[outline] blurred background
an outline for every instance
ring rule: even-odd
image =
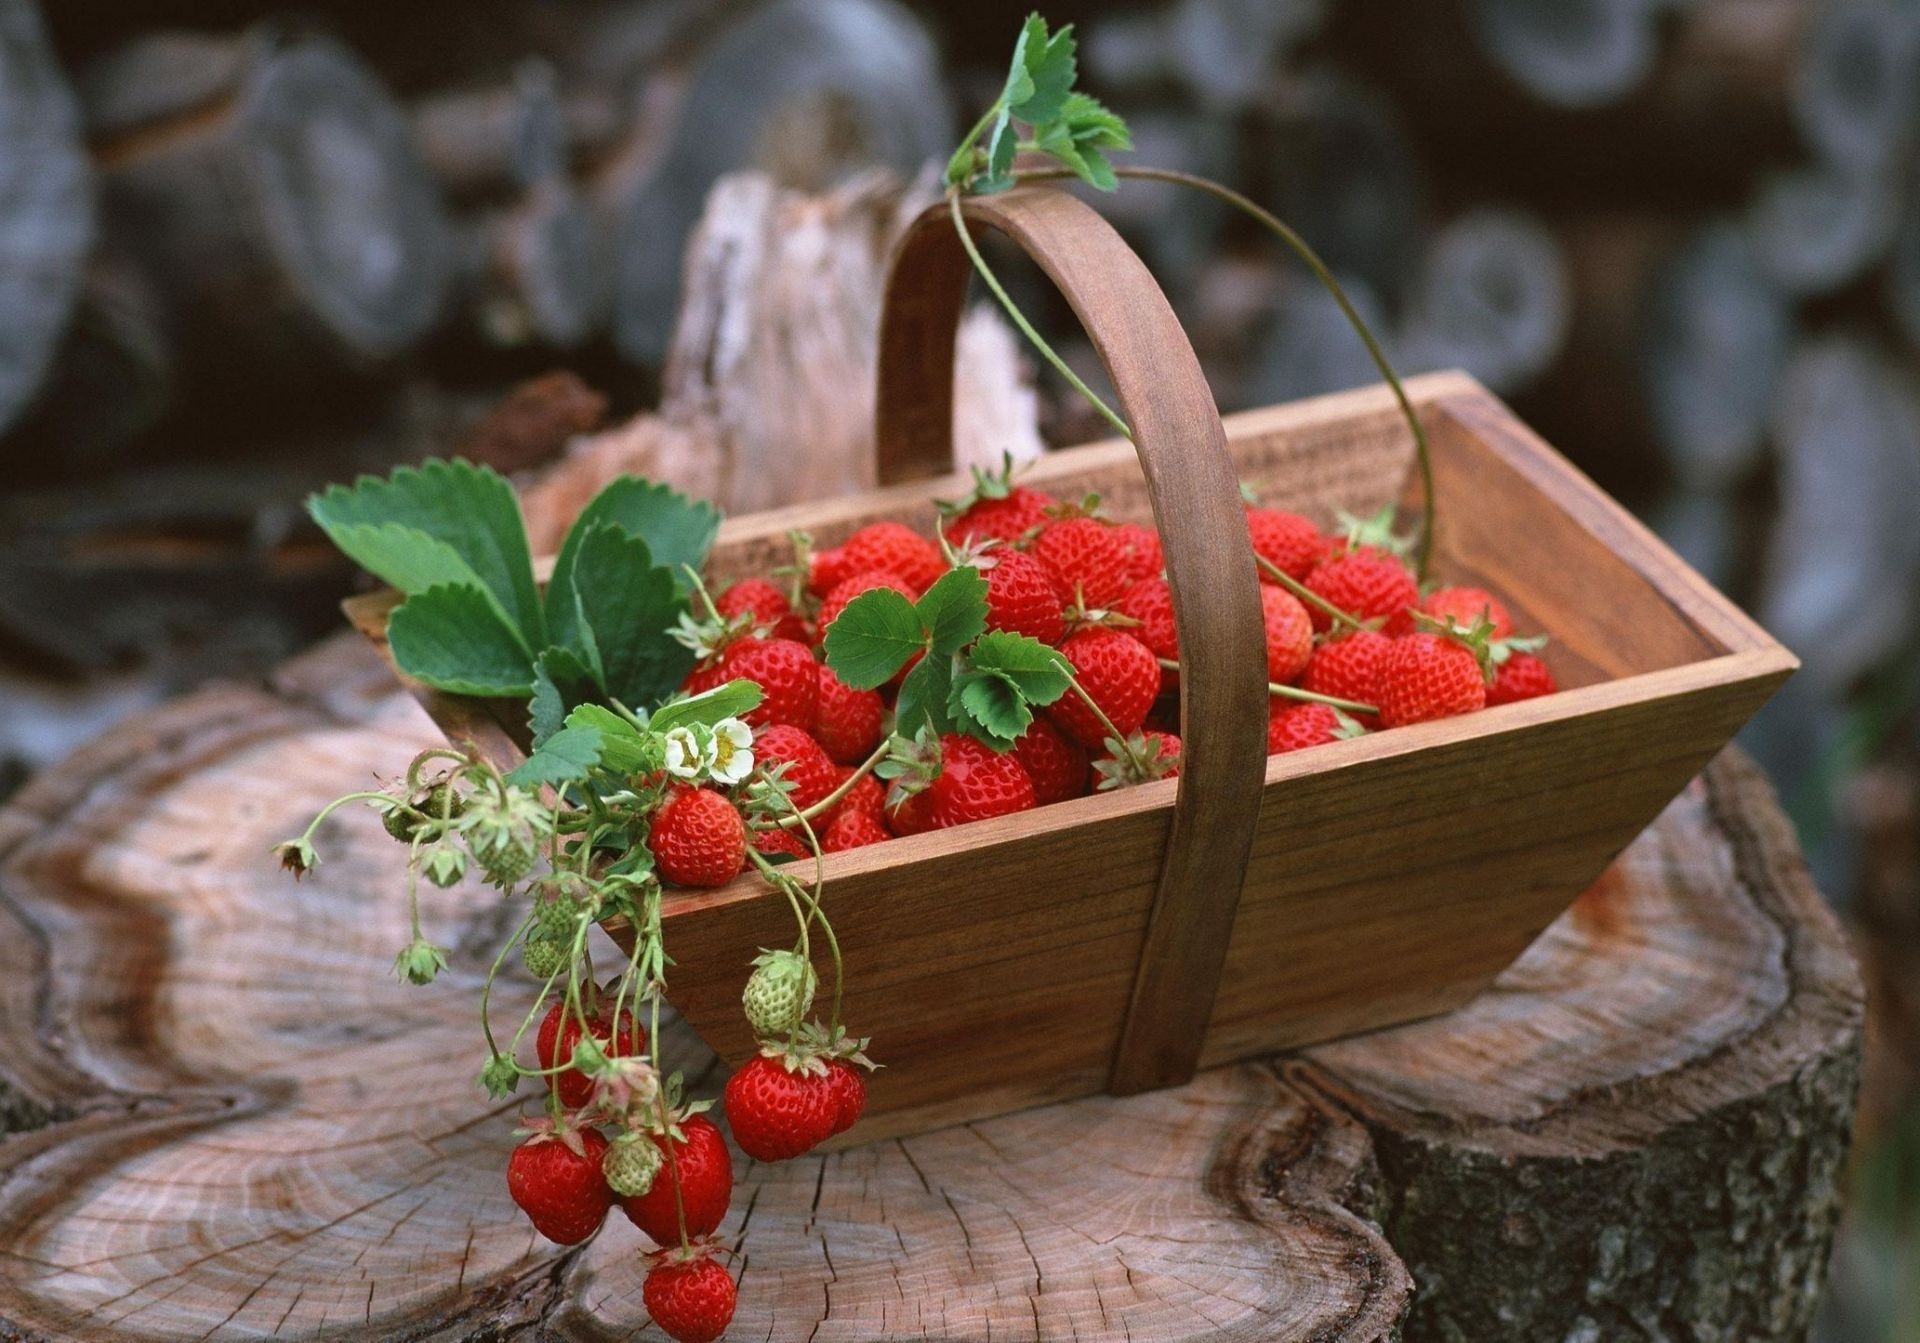
[[[353,575],[302,519],[301,498],[324,482],[463,447],[510,471],[539,466],[568,436],[655,405],[680,288],[682,251],[716,178],[746,167],[816,192],[878,162],[908,177],[943,155],[997,89],[1026,0],[947,6],[886,0],[334,0],[293,10],[255,0],[0,0],[0,795],[116,718],[211,676],[252,675],[332,629]],[[1055,0],[1048,17],[1080,25],[1083,82],[1132,122],[1139,161],[1227,180],[1288,219],[1329,259],[1406,371],[1468,368],[1789,644],[1806,666],[1742,739],[1775,777],[1823,887],[1853,931],[1872,987],[1869,1057],[1851,1208],[1819,1337],[1832,1341],[1920,1339],[1920,273],[1920,0],[1188,0],[1099,6]],[[1374,373],[1329,299],[1260,237],[1198,198],[1134,183],[1104,202],[1172,294],[1228,410],[1372,382]],[[1020,300],[1077,364],[1092,357],[1050,290],[1012,270]],[[1056,444],[1099,436],[1086,410],[1043,378],[1042,427]],[[537,432],[473,432],[516,385]]]

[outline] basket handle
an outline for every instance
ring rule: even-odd
[[[1163,866],[1108,1084],[1119,1095],[1185,1082],[1197,1067],[1226,954],[1259,812],[1265,767],[1266,665],[1261,604],[1247,525],[1220,417],[1189,340],[1147,267],[1103,218],[1081,200],[1052,189],[1027,187],[961,202],[971,230],[997,229],[1025,251],[1059,287],[1096,346],[1133,434],[1163,546],[1175,608],[1183,692],[1181,704],[1182,771]],[[880,328],[876,432],[882,482],[951,469],[954,349],[971,270],[945,202],[915,219],[893,255]]]

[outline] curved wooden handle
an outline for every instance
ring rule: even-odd
[[[1074,197],[1042,187],[964,200],[963,213],[971,229],[997,228],[1033,258],[1066,296],[1105,364],[1134,438],[1162,541],[1174,601],[1182,675],[1182,773],[1161,876],[1109,1085],[1117,1095],[1178,1083],[1192,1076],[1204,1040],[1258,817],[1265,766],[1266,658],[1258,580],[1236,476],[1218,413],[1194,352],[1172,309],[1144,264],[1097,212]],[[894,255],[882,316],[878,367],[877,441],[882,482],[951,467],[955,341],[971,269],[944,202],[916,219]]]

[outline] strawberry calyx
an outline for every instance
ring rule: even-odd
[[[930,725],[923,725],[913,738],[909,738],[896,734],[889,739],[887,753],[875,767],[873,773],[888,784],[886,806],[890,809],[897,807],[910,797],[927,789],[942,772],[943,758],[939,737]]]
[[[1048,506],[1043,513],[1049,524],[1078,519],[1090,519],[1108,526],[1114,526],[1114,520],[1100,511],[1101,497],[1097,492],[1090,492],[1075,500],[1060,500]]]
[[[976,504],[985,501],[1009,498],[1015,488],[1016,464],[1010,452],[1003,452],[1001,467],[989,470],[976,465],[971,470],[974,483],[972,490],[956,499],[935,501],[935,507],[943,520],[961,515]]]
[[[559,1142],[575,1155],[584,1159],[586,1155],[583,1132],[594,1126],[579,1122],[576,1118],[563,1111],[555,1114],[536,1116],[522,1115],[520,1127],[514,1129],[514,1136],[527,1138],[527,1145],[535,1145],[547,1142]]]
[[[1537,653],[1549,644],[1549,636],[1543,634],[1532,636],[1510,636],[1504,639],[1490,641],[1489,646],[1491,657],[1495,667],[1503,666],[1515,653]]]
[[[733,1251],[715,1236],[697,1236],[659,1249],[641,1252],[643,1259],[651,1265],[680,1264],[692,1263],[711,1258],[716,1259],[730,1257]]]
[[[1094,770],[1100,776],[1095,791],[1108,791],[1170,777],[1178,770],[1179,753],[1168,751],[1161,735],[1137,731],[1122,739],[1110,737],[1105,742],[1109,755],[1094,762]]]
[[[803,1027],[786,1041],[762,1041],[758,1052],[760,1056],[775,1060],[789,1073],[805,1076],[824,1076],[828,1070],[827,1059],[811,1041],[808,1034]]]
[[[1483,611],[1471,627],[1463,625],[1451,617],[1436,617],[1424,611],[1415,610],[1411,613],[1416,628],[1451,640],[1464,646],[1474,655],[1485,681],[1490,685],[1495,677],[1498,665],[1511,655],[1511,649],[1496,659],[1492,637],[1493,624]]]
[[[1333,711],[1336,719],[1336,727],[1333,734],[1336,739],[1346,740],[1366,735],[1367,729],[1348,713],[1336,707]]]
[[[1397,510],[1390,504],[1365,519],[1343,511],[1336,513],[1340,539],[1345,550],[1350,552],[1368,548],[1379,550],[1404,558],[1413,551],[1414,538],[1395,532],[1394,525]]]
[[[863,1053],[871,1037],[852,1037],[841,1024],[826,1029],[816,1020],[801,1025],[798,1034],[800,1041],[822,1059],[841,1060],[870,1071],[882,1067]]]

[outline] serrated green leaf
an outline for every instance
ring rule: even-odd
[[[915,612],[927,635],[933,657],[949,656],[977,638],[985,627],[987,581],[978,569],[970,565],[962,565],[944,573],[915,604]]]
[[[1016,119],[1035,125],[1056,119],[1077,78],[1076,43],[1070,23],[1049,36],[1045,20],[1036,13],[1029,16],[1016,45],[1013,65],[1004,96],[1005,104]]]
[[[917,733],[924,724],[936,733],[954,732],[956,726],[948,707],[952,692],[953,669],[951,657],[928,657],[921,658],[903,679],[896,705],[896,731],[905,734]]]
[[[758,683],[743,679],[735,679],[702,694],[664,704],[649,720],[650,730],[662,734],[674,727],[696,725],[711,726],[728,717],[741,717],[758,706],[764,694]]]
[[[608,483],[576,518],[562,544],[548,587],[547,610],[552,621],[572,604],[578,548],[586,535],[596,527],[607,523],[646,542],[655,563],[670,570],[678,586],[685,586],[683,565],[700,570],[720,523],[720,512],[707,502],[693,500],[662,483],[627,475]]]
[[[1107,150],[1127,150],[1132,148],[1131,134],[1126,122],[1096,99],[1084,93],[1074,92],[1065,100],[1058,120],[1066,126],[1073,140],[1080,144]]]
[[[1112,191],[1117,189],[1118,178],[1109,160],[1099,149],[1089,146],[1083,146],[1080,151],[1082,179],[1100,190]]]
[[[927,645],[921,617],[910,598],[891,588],[874,588],[855,597],[830,624],[825,641],[826,662],[846,685],[859,689],[874,689],[890,680],[913,655]]]
[[[554,786],[586,779],[591,771],[601,764],[603,736],[597,727],[570,724],[555,734],[505,777],[508,783],[523,787]]]
[[[1022,102],[1031,97],[1035,90],[1029,67],[1029,47],[1043,51],[1048,37],[1047,24],[1042,16],[1035,12],[1027,16],[1017,37],[1008,76],[1001,93],[1000,102],[1007,106]]]
[[[465,585],[487,591],[484,581],[451,546],[416,528],[397,523],[351,523],[330,529],[329,535],[341,551],[359,565],[409,596],[438,585]],[[503,606],[502,615],[511,617]]]
[[[1010,116],[1003,110],[993,125],[988,144],[986,173],[979,184],[980,189],[987,192],[1009,188],[1013,183],[1012,173],[1019,136],[1012,126]]]
[[[542,652],[536,663],[536,676],[530,711],[533,741],[537,748],[563,727],[571,710],[603,693],[594,674],[577,655],[565,648],[551,647]]]
[[[654,563],[647,542],[604,520],[586,529],[572,556],[574,600],[571,614],[562,621],[563,608],[555,607],[555,641],[598,669],[605,692],[629,707],[647,707],[674,691],[690,671],[695,654],[667,634],[686,605],[670,572]]]
[[[983,635],[969,652],[967,661],[971,670],[998,675],[1008,680],[1031,704],[1048,705],[1059,699],[1069,688],[1070,674],[1062,656],[1057,650],[1028,636],[998,629]]]
[[[452,551],[473,573],[514,624],[527,647],[542,647],[547,641],[544,614],[534,577],[524,523],[512,487],[497,473],[458,459],[396,469],[387,479],[364,475],[351,486],[335,486],[309,499],[307,510],[337,544],[364,565],[367,561],[347,547],[369,540],[365,533],[348,533],[346,529],[395,525],[422,534]],[[411,571],[445,562],[414,555],[401,565],[399,555],[368,554],[384,566],[371,571],[396,586]]]
[[[955,680],[949,703],[949,713],[966,730],[1002,750],[1012,745],[1030,726],[1033,715],[1025,696],[1011,679],[1000,674],[969,669]]]
[[[591,728],[601,735],[600,767],[624,775],[646,772],[659,766],[657,740],[650,731],[644,731],[623,716],[599,704],[583,704],[573,709],[566,721],[568,728]]]
[[[484,696],[526,696],[533,690],[534,659],[518,631],[505,622],[489,594],[473,586],[440,585],[414,595],[392,613],[386,630],[393,657],[402,671],[428,685],[451,693]]]

